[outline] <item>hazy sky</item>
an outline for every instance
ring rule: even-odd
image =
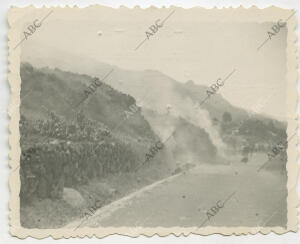
[[[235,23],[224,20],[216,22],[212,21],[213,16],[208,15],[211,19],[203,23],[203,15],[187,13],[180,9],[176,10],[157,33],[144,43],[137,51],[133,50],[146,38],[145,31],[158,19],[164,19],[171,11],[166,9],[162,11],[154,10],[145,12],[137,11],[133,14],[122,10],[116,11],[109,9],[100,12],[89,10],[89,14],[79,14],[79,10],[75,10],[72,14],[66,14],[61,10],[57,9],[47,18],[41,28],[22,44],[22,48],[31,50],[33,56],[38,54],[34,52],[35,47],[49,48],[50,53],[52,48],[58,49],[84,57],[91,57],[100,61],[118,66],[125,69],[138,70],[151,69],[158,70],[181,82],[185,82],[190,79],[199,84],[211,85],[219,78],[224,78],[235,69],[235,73],[228,79],[226,83],[218,92],[234,105],[249,109],[252,109],[262,103],[263,112],[284,120],[285,103],[286,47],[286,30],[284,29],[269,41],[257,52],[257,48],[267,37],[267,31],[271,28],[271,23]],[[36,19],[31,14],[28,19]],[[58,58],[63,54],[57,53]],[[98,35],[99,30],[103,35]]]

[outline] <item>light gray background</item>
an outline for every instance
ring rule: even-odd
[[[137,5],[144,7],[154,5],[158,7],[174,5],[181,6],[187,8],[195,6],[200,6],[210,8],[215,6],[219,8],[226,7],[237,7],[241,5],[248,8],[253,5],[263,8],[273,5],[284,8],[293,9],[297,10],[296,16],[298,20],[298,26],[300,21],[300,0],[283,0],[279,1],[272,0],[264,1],[260,0],[254,1],[250,0],[244,1],[201,0],[184,0],[186,1],[172,0],[151,1],[143,0],[129,0],[125,1],[117,0],[98,1],[94,0],[79,1],[71,0],[53,0],[49,1],[43,0],[1,0],[0,3],[0,26],[1,30],[0,49],[0,80],[0,129],[1,133],[0,142],[0,155],[2,163],[0,167],[0,188],[1,192],[0,211],[1,215],[0,222],[0,239],[1,243],[15,243],[21,240],[10,236],[8,228],[8,202],[9,198],[8,179],[9,174],[8,159],[8,122],[7,109],[9,101],[9,86],[7,80],[7,32],[8,28],[7,19],[7,11],[11,5],[22,6],[33,4],[38,7],[45,5],[50,6],[60,6],[62,7],[66,5],[83,7],[96,3],[109,6],[116,7],[123,5],[130,7]],[[229,237],[224,237],[220,235],[215,235],[206,237],[194,235],[187,237],[182,237],[177,238],[173,236],[162,238],[156,236],[151,238],[142,237],[136,238],[132,238],[114,235],[103,239],[94,238],[90,240],[86,238],[83,240],[79,239],[59,240],[60,243],[76,243],[81,242],[100,243],[120,243],[124,244],[129,243],[195,243],[264,243],[300,243],[300,231],[298,234],[290,233],[279,236],[275,234],[270,234],[266,236],[260,234],[253,236]],[[24,242],[29,243],[35,243],[38,241],[28,237]],[[51,243],[55,241],[52,238],[48,238],[41,241],[44,243]],[[300,29],[297,27],[298,47],[299,47]],[[298,179],[298,188],[297,186],[298,195],[300,195],[300,184]],[[299,83],[297,86],[298,93],[300,89]],[[297,110],[299,114],[300,109],[298,105]],[[298,49],[298,57],[299,55],[299,48]]]

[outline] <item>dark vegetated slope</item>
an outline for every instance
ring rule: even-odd
[[[47,118],[46,108],[53,111],[67,120],[74,120],[74,114],[81,109],[86,117],[87,117],[105,124],[108,128],[113,129],[117,127],[123,121],[121,129],[126,131],[136,137],[145,137],[156,138],[146,120],[138,112],[129,119],[126,119],[124,111],[129,111],[129,106],[135,103],[135,99],[129,95],[121,93],[100,81],[102,85],[82,103],[76,109],[76,105],[85,98],[84,92],[92,82],[94,78],[86,75],[81,75],[62,71],[58,69],[53,70],[45,68],[41,69],[35,69],[28,63],[21,64],[21,79],[22,77],[21,94],[22,103],[21,108],[21,113],[32,118]]]
[[[22,81],[21,92],[21,117],[20,121],[21,145],[22,152],[20,164],[21,186],[21,203],[34,200],[35,196],[41,199],[47,198],[58,199],[62,197],[64,187],[72,187],[77,188],[94,179],[104,178],[111,174],[117,174],[123,172],[134,172],[145,159],[145,155],[149,149],[158,139],[139,109],[129,117],[125,117],[125,111],[129,110],[130,105],[135,104],[135,100],[130,96],[119,92],[103,83],[95,93],[90,95],[77,109],[69,104],[77,104],[81,99],[87,86],[94,78],[84,75],[78,75],[58,70],[42,69],[36,69],[27,63],[21,65],[21,77]],[[164,152],[150,162],[160,168],[164,168]]]

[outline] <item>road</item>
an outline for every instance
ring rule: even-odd
[[[233,165],[202,165],[185,172],[149,186],[143,189],[98,210],[92,217],[81,223],[80,227],[86,226],[93,227],[97,227],[101,226],[108,227],[132,226],[153,227],[166,227],[179,226],[184,227],[207,226],[254,226],[272,226],[285,225],[286,221],[286,204],[285,200],[286,188],[286,177],[277,173],[272,173],[264,171],[257,173],[257,165],[240,163]],[[225,205],[213,216],[208,219],[207,212],[211,207],[215,206],[218,201],[220,205]],[[78,226],[78,222],[74,222],[69,226]]]

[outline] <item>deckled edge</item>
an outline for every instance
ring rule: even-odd
[[[19,73],[20,59],[20,49],[14,51],[12,40],[17,40],[21,30],[15,27],[12,27],[12,23],[18,18],[20,14],[30,11],[40,11],[52,9],[51,7],[35,8],[32,4],[31,6],[22,8],[14,7],[9,10],[8,17],[9,26],[8,39],[9,56],[8,59],[8,78],[11,90],[11,94],[9,106],[9,115],[11,119],[9,125],[9,143],[10,149],[9,158],[9,164],[11,168],[9,180],[10,196],[9,206],[10,230],[11,235],[21,238],[32,237],[40,239],[51,236],[55,239],[61,238],[93,236],[101,238],[114,234],[118,234],[126,236],[135,237],[142,235],[149,237],[156,235],[163,236],[167,236],[172,234],[176,236],[182,235],[186,236],[190,234],[208,235],[212,234],[233,235],[256,234],[258,233],[267,234],[271,232],[281,234],[291,231],[297,232],[298,228],[298,208],[299,201],[296,190],[297,178],[299,167],[297,163],[298,152],[296,146],[298,142],[298,135],[289,143],[287,168],[288,172],[288,179],[287,188],[290,189],[287,200],[288,202],[288,221],[287,228],[277,227],[260,228],[246,227],[205,227],[200,229],[197,227],[186,228],[178,227],[162,228],[164,227],[150,228],[134,228],[130,227],[112,228],[81,228],[75,231],[68,229],[27,229],[20,226],[19,199],[20,181],[18,173],[19,169],[15,170],[19,163],[20,153],[19,137],[20,137],[18,125],[19,121],[19,112],[18,108],[20,103],[20,77]],[[288,87],[287,91],[289,95],[294,94],[287,100],[289,111],[288,118],[293,117],[297,118],[296,108],[298,99],[297,91],[295,90],[297,78],[297,59],[296,36],[295,30],[296,26],[296,19],[294,15],[288,23],[287,67]],[[237,14],[248,14],[242,17],[248,17],[262,10],[269,13],[264,16],[257,22],[276,21],[281,17],[283,18],[283,12],[288,13],[288,10],[277,8],[273,6],[267,8],[261,9],[254,6],[247,8],[240,7],[236,8],[217,8],[207,9],[200,7],[195,7],[187,9],[173,6],[158,8],[154,6],[143,9],[138,6],[131,8],[123,6],[114,10],[132,9],[133,10],[149,10],[153,9],[162,10],[169,10],[173,9],[191,11],[189,10],[206,11],[210,12],[215,11],[215,14],[225,14],[229,15],[229,11],[241,11]],[[59,7],[53,8],[65,11],[73,9],[82,10],[86,11],[91,8],[104,8],[115,9],[107,6],[94,5],[80,9],[76,5],[73,7]],[[288,125],[288,137],[292,135],[297,128],[297,120],[291,120]],[[267,19],[273,15],[274,19]]]

